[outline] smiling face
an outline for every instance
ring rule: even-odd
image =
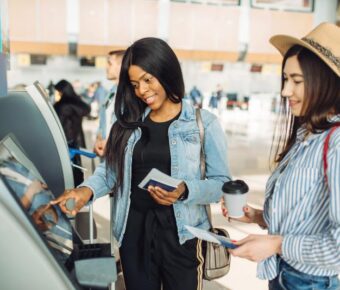
[[[131,65],[128,72],[131,84],[133,86],[136,96],[149,106],[153,111],[159,111],[163,109],[172,104],[173,103],[169,100],[163,87],[156,77],[155,77],[138,66],[134,65]]]
[[[283,74],[284,82],[282,92],[282,97],[288,98],[289,105],[291,109],[292,114],[297,117],[299,116],[303,116],[303,106],[305,89],[304,88],[304,77],[299,63],[296,55],[288,58],[286,62],[284,67]]]

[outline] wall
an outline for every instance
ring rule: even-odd
[[[10,0],[8,3],[10,34],[10,45],[11,53],[22,52],[32,53],[57,54],[65,55],[68,51],[67,43],[66,22],[66,0],[24,0]]]
[[[219,82],[228,91],[236,91],[245,96],[258,91],[276,93],[279,87],[279,67],[270,63],[280,63],[281,57],[270,45],[268,41],[271,35],[279,33],[287,33],[300,36],[310,30],[313,24],[313,13],[298,13],[257,9],[250,9],[249,18],[249,49],[244,63],[237,63],[239,43],[239,22],[242,7],[232,6],[220,6],[170,2],[169,9],[168,42],[175,50],[181,61],[186,84],[187,91],[195,84],[209,95]],[[19,83],[31,83],[37,79],[46,85],[51,79],[55,82],[63,78],[70,80],[79,79],[85,84],[101,79],[108,88],[111,84],[105,80],[105,74],[103,68],[80,68],[78,59],[70,56],[59,56],[67,53],[68,36],[66,32],[66,0],[11,0],[9,5],[11,29],[12,67],[8,74],[9,87]],[[79,14],[78,55],[104,55],[113,48],[122,48],[128,46],[136,39],[147,36],[157,36],[158,30],[159,2],[148,0],[79,0]],[[45,53],[55,55],[50,57],[46,66],[20,67],[17,62],[18,52]],[[263,73],[249,73],[250,63],[261,63],[265,64]],[[224,64],[224,72],[210,72],[207,68],[211,65],[211,61]]]
[[[236,61],[239,48],[240,18],[242,6],[221,6],[202,4],[169,2],[168,42],[173,48],[179,50],[185,59],[216,59],[232,61]],[[145,0],[79,0],[79,14],[78,55],[103,55],[111,47],[126,47],[137,39],[148,36],[158,36],[159,1]],[[68,36],[66,30],[67,0],[11,0],[9,5],[11,30],[12,52],[37,52],[36,43],[63,44],[67,54]],[[250,9],[250,16],[249,26],[250,30],[249,49],[249,56],[245,61],[281,62],[275,50],[268,45],[268,40],[271,35],[281,33],[287,33],[300,36],[311,29],[313,25],[313,14],[255,9]],[[66,54],[61,47],[59,51],[54,51],[47,47],[39,46],[40,50],[47,54]]]

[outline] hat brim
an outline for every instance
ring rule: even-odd
[[[276,35],[270,38],[270,42],[274,47],[278,49],[282,56],[284,56],[289,49],[293,46],[296,45],[300,45],[309,49],[310,47],[309,45],[297,38],[292,37],[287,35]]]
[[[327,57],[323,56],[319,51],[312,46],[300,39],[291,36],[285,35],[276,35],[270,38],[270,42],[274,47],[278,49],[282,56],[284,56],[291,47],[295,45],[299,45],[306,48],[311,51],[319,57],[326,64],[340,77],[340,73],[336,65],[330,61]]]

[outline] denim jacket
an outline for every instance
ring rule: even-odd
[[[182,110],[178,119],[171,123],[168,133],[171,159],[171,176],[184,181],[187,186],[189,194],[187,199],[183,201],[178,201],[173,204],[174,211],[180,243],[182,244],[187,240],[192,239],[193,235],[186,230],[185,225],[195,226],[204,229],[209,229],[210,226],[204,205],[219,201],[222,195],[222,184],[230,179],[230,175],[227,160],[227,155],[226,138],[216,116],[205,110],[201,110],[202,119],[205,130],[205,137],[204,144],[206,159],[206,180],[200,180],[200,139],[198,126],[196,120],[195,108],[186,102],[182,102]],[[138,127],[131,135],[128,141],[125,153],[125,168],[123,184],[118,193],[113,197],[112,212],[113,235],[120,246],[124,235],[130,205],[132,162],[132,157],[135,144],[141,138],[141,131]],[[80,185],[88,187],[93,191],[94,199],[98,198],[106,194],[111,190],[116,179],[115,173],[109,170],[107,174],[105,162],[98,166],[93,175]],[[144,117],[151,111],[148,107],[144,113]]]

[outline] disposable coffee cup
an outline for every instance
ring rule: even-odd
[[[240,180],[235,180],[233,181],[225,182],[222,188],[224,194],[223,195],[225,205],[228,211],[228,216],[232,218],[240,218],[244,216],[244,214],[243,207],[246,206],[247,198],[247,194],[249,190],[248,186],[244,181]]]

